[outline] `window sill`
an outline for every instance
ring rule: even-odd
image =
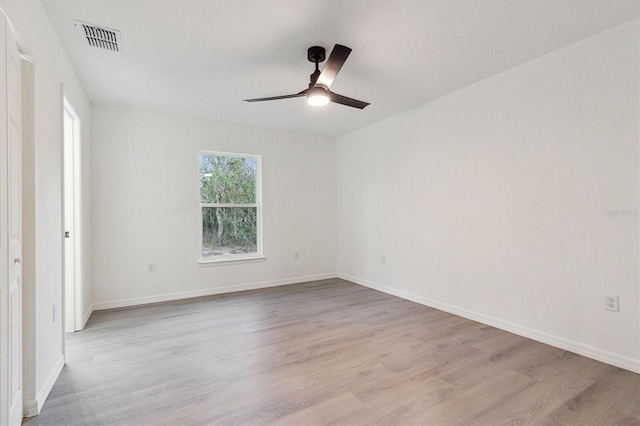
[[[226,258],[216,259],[199,259],[198,263],[200,267],[218,266],[234,264],[243,263],[253,263],[262,262],[266,261],[266,257],[262,256],[257,256],[253,257]]]

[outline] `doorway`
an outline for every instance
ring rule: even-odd
[[[83,326],[82,308],[83,304],[82,283],[82,245],[81,225],[80,150],[80,120],[78,115],[68,99],[64,96],[64,154],[63,158],[64,182],[64,278],[64,310],[65,332],[73,332],[81,330]]]

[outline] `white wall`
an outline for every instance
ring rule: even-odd
[[[338,276],[582,353],[636,371],[640,371],[639,262],[638,235],[639,107],[638,21],[637,19],[470,86],[425,105],[346,136],[337,140],[338,230]],[[604,311],[603,294],[620,294],[620,313]],[[617,216],[607,216],[606,210],[618,210]]]
[[[225,123],[95,105],[92,109],[92,223],[94,307],[98,309],[257,287],[334,277],[336,272],[336,221],[335,140],[327,138]],[[199,157],[201,149],[262,155],[264,252],[267,260],[261,262],[207,266],[198,265],[200,248]],[[156,263],[156,273],[146,273],[147,263]],[[294,260],[294,251],[300,252],[300,260]]]
[[[33,116],[26,121],[23,171],[24,243],[23,261],[24,323],[24,380],[25,400],[30,415],[36,414],[42,406],[63,364],[62,267],[63,244],[62,211],[62,100],[61,85],[81,117],[83,129],[83,153],[85,164],[89,165],[90,112],[89,103],[40,2],[34,1],[12,1],[0,0],[0,5],[14,25],[22,41],[22,45],[34,59],[33,76],[35,80],[34,91],[26,90],[28,96],[31,91]],[[90,174],[86,166],[83,170],[83,218],[85,234],[85,250],[90,247],[88,235]],[[84,270],[85,287],[89,286],[89,267]],[[57,320],[53,320],[53,305],[58,311]],[[90,307],[90,298],[85,300],[85,310]],[[86,260],[90,256],[87,250],[83,255]]]

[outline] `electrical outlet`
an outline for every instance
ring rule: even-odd
[[[149,263],[147,266],[147,273],[151,273],[155,272],[155,263]]]
[[[294,258],[295,260],[299,260],[299,252],[297,251],[295,252],[294,253]]]
[[[605,310],[613,311],[615,312],[619,312],[619,296],[617,295],[605,295]]]
[[[386,256],[382,256],[381,259],[381,264],[384,265],[386,264]]]

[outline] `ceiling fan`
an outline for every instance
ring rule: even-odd
[[[258,102],[293,98],[306,96],[309,104],[315,106],[321,106],[332,102],[356,108],[362,109],[369,105],[369,103],[346,97],[333,92],[329,90],[338,73],[344,64],[352,49],[342,45],[336,44],[321,72],[319,69],[318,64],[326,59],[326,52],[324,48],[319,46],[313,46],[308,49],[308,61],[315,63],[315,70],[310,76],[310,82],[308,88],[294,94],[262,98],[246,99],[245,102]]]

